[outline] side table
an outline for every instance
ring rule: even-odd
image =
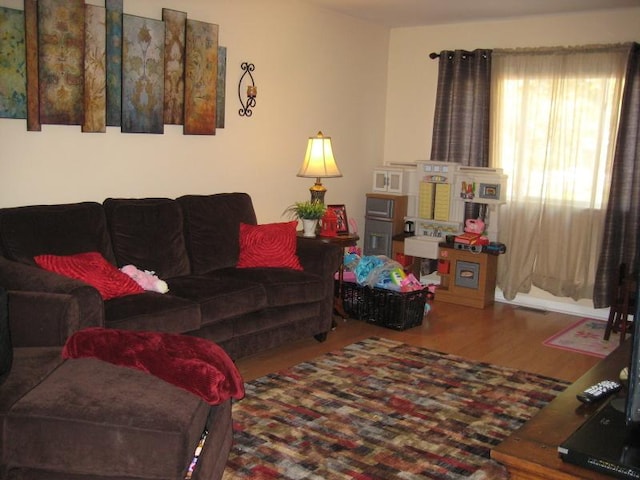
[[[612,353],[589,370],[521,427],[502,442],[491,450],[490,457],[507,467],[511,480],[608,480],[611,476],[562,461],[557,451],[557,446],[561,443],[597,411],[601,404],[584,405],[576,400],[576,395],[600,380],[617,378],[621,369],[629,363],[631,343],[628,339]]]
[[[315,237],[304,237],[302,232],[298,232],[297,236],[303,238],[306,240],[338,245],[340,247],[344,248],[356,245],[360,237],[356,234],[352,234],[340,235],[332,237],[318,235]],[[344,319],[349,317],[344,310],[342,296],[344,268],[344,255],[343,253],[338,272],[338,290],[336,295],[334,298],[334,309],[338,315]]]

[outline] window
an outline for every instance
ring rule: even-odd
[[[573,202],[575,206],[603,208],[607,183],[618,111],[616,92],[620,89],[620,79],[606,76],[599,78],[580,79],[576,77],[562,80],[568,93],[554,95],[554,79],[548,77],[531,79],[513,78],[502,78],[502,111],[498,113],[509,130],[508,135],[501,135],[500,150],[496,155],[502,168],[513,178],[516,170],[515,162],[526,162],[530,174],[513,186],[512,191],[524,191],[529,196],[546,198],[551,201]],[[519,124],[527,130],[524,136],[515,134]],[[512,108],[519,105],[524,109]],[[528,113],[533,114],[522,119]]]

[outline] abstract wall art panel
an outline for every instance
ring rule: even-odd
[[[225,124],[226,77],[227,48],[223,46],[218,48],[218,71],[217,88],[216,111],[216,128],[224,128]]]
[[[105,8],[87,4],[85,14],[85,46],[84,69],[84,119],[82,127],[82,132],[106,132],[106,12]]]
[[[37,0],[24,0],[25,30],[26,63],[27,77],[27,131],[41,131],[41,125],[39,113],[39,94],[38,63],[38,37],[37,26],[38,22],[37,15]]]
[[[40,131],[43,124],[79,125],[84,133],[105,133],[109,126],[118,126],[123,133],[164,134],[164,125],[182,125],[184,135],[215,135],[217,129],[225,128],[227,48],[219,45],[219,25],[187,18],[189,13],[162,7],[162,20],[123,13],[124,0],[106,0],[98,2],[83,0],[21,0],[25,9],[0,6],[0,118],[26,119],[27,131]]]
[[[218,58],[218,35],[219,29],[218,25],[188,19],[186,31],[185,97],[184,134],[211,135],[215,134],[216,128],[217,80]]]
[[[184,81],[186,25],[187,13],[163,8],[162,17],[165,24],[165,45],[164,68],[165,83],[164,102],[164,124],[182,125],[184,120]]]
[[[153,133],[160,134],[164,132],[163,114],[164,106],[164,22],[158,20],[123,14],[123,72],[122,123],[121,128],[124,133]]]
[[[24,18],[24,13],[18,10],[0,7],[0,117],[9,118],[25,119],[27,115],[26,58]]]
[[[106,14],[106,36],[107,88],[106,96],[107,106],[106,121],[108,126],[121,126],[121,120],[122,77],[122,30],[123,0],[105,0]]]
[[[40,121],[44,124],[57,124],[78,125],[82,124],[83,116],[84,83],[83,78],[84,32],[84,0],[38,0],[38,48],[40,107]]]

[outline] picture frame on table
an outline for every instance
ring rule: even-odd
[[[327,205],[327,208],[333,211],[337,218],[337,235],[348,235],[349,233],[348,216],[347,218],[346,206],[343,204],[334,204],[332,205]]]

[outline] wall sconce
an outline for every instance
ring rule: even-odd
[[[253,113],[251,109],[256,105],[257,90],[252,73],[256,69],[253,63],[243,62],[240,67],[244,72],[241,77],[238,86],[238,96],[242,107],[239,111],[239,115],[242,116],[250,117]],[[247,87],[243,89],[243,84]],[[246,95],[242,96],[244,92]]]

